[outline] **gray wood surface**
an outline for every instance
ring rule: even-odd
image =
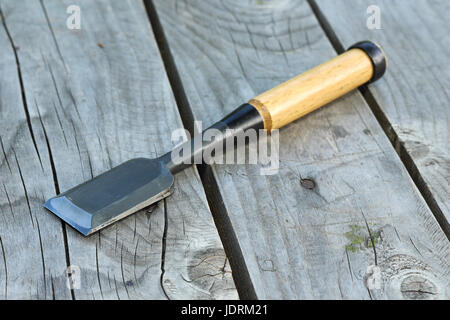
[[[71,298],[64,281],[66,261],[61,223],[50,213],[40,208],[45,199],[55,194],[51,166],[54,165],[56,189],[63,191],[133,157],[154,157],[171,148],[170,133],[182,125],[160,55],[141,1],[52,1],[0,1],[1,10],[17,52],[31,126],[40,155],[39,159],[30,136],[22,105],[15,61],[4,28],[0,27],[1,60],[0,93],[1,131],[5,154],[0,153],[2,178],[0,234],[2,241],[2,252],[8,271],[0,261],[0,296],[6,296],[5,282],[8,277],[8,297],[51,297],[52,289],[58,298]],[[178,175],[172,197],[136,214],[86,239],[68,226],[66,234],[69,264],[81,268],[81,288],[73,291],[75,299],[153,299],[178,298],[191,299],[236,298],[237,294],[220,240],[196,169],[192,168]],[[81,7],[81,30],[69,30],[66,26],[66,7],[75,3]],[[22,187],[19,164],[26,189]]]
[[[62,226],[60,220],[48,214],[42,206],[43,201],[56,193],[48,153],[44,143],[34,144],[33,139],[43,141],[40,136],[31,136],[21,92],[20,66],[16,63],[15,53],[18,49],[9,37],[3,19],[4,11],[3,4],[0,5],[0,23],[0,299],[71,299],[70,292],[65,285],[66,261]]]
[[[316,3],[334,31],[337,38],[345,47],[351,45],[355,38],[368,38],[381,43],[389,58],[389,69],[384,81],[371,85],[370,90],[390,124],[389,130],[400,151],[406,150],[405,161],[422,191],[428,199],[449,238],[450,236],[450,133],[449,127],[450,115],[450,66],[448,62],[450,53],[450,38],[449,29],[450,3],[445,0],[421,1],[386,1],[380,0],[334,1],[320,0]],[[381,29],[370,30],[366,25],[367,16],[366,11],[370,5],[377,5],[380,10]]]
[[[261,176],[257,165],[215,166],[206,180],[217,182],[217,191],[213,183],[205,189],[216,200],[214,210],[218,220],[229,221],[229,226],[219,225],[234,253],[244,259],[231,264],[243,273],[248,272],[248,283],[258,298],[286,298],[379,299],[383,298],[440,299],[449,298],[449,244],[447,239],[361,95],[356,92],[280,130],[280,171],[278,175]],[[179,1],[155,0],[155,6],[194,116],[205,127],[250,98],[334,56],[334,51],[306,1]],[[311,190],[301,187],[300,178],[314,179],[316,186]],[[367,284],[380,275],[379,287]]]

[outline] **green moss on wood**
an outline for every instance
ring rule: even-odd
[[[362,226],[356,225],[350,225],[351,230],[345,233],[346,238],[350,241],[345,247],[346,251],[356,252],[361,249],[361,245],[365,245],[370,248],[374,245],[379,242],[381,232],[379,231],[374,232],[369,228],[372,237],[366,236],[364,231],[362,231],[366,229]]]
[[[362,243],[364,243],[365,239],[361,231],[363,227],[356,225],[350,225],[351,230],[345,233],[345,235],[350,241],[351,242],[345,246],[347,247],[345,247],[347,251],[355,252],[359,250]]]

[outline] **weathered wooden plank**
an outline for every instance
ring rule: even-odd
[[[382,44],[389,57],[389,70],[384,81],[371,86],[370,90],[389,123],[390,134],[401,152],[406,151],[402,156],[420,189],[427,199],[448,237],[450,237],[450,151],[449,146],[450,132],[449,128],[450,114],[450,67],[448,60],[450,53],[450,36],[448,30],[448,18],[450,14],[450,6],[448,1],[385,1],[381,0],[373,1],[365,0],[351,1],[328,1],[318,0],[317,5],[332,27],[339,42],[345,46],[350,45],[354,38],[369,38]],[[381,29],[369,29],[366,24],[367,19],[372,21],[375,12],[371,11],[366,15],[367,8],[372,5],[378,6],[380,14]]]
[[[4,8],[0,5],[0,299],[71,299],[70,291],[65,285],[66,260],[62,226],[58,219],[49,215],[42,206],[43,201],[54,194],[55,190],[48,153],[42,136],[31,136],[21,89],[21,66],[17,64],[15,54],[19,49],[9,37],[8,27],[3,18]],[[41,142],[34,145],[34,139]],[[39,121],[33,117],[32,122]]]
[[[220,230],[229,236],[231,254],[242,255],[244,261],[232,261],[233,272],[248,273],[250,285],[258,298],[330,298],[334,299],[409,298],[448,298],[450,248],[446,238],[373,115],[359,93],[355,92],[324,108],[282,129],[280,133],[280,173],[272,176],[260,176],[258,165],[215,166],[206,179],[217,183],[216,190],[213,183],[206,189],[210,197],[223,201],[223,206],[216,200],[214,212],[218,221],[229,221],[229,227]],[[161,1],[154,3],[194,116],[205,127],[244,101],[336,55],[306,1]],[[315,180],[315,186],[312,190],[301,187],[301,177]],[[379,287],[368,286],[367,281],[374,279],[380,276]]]
[[[18,52],[33,130],[40,135],[45,132],[54,165],[59,189],[63,191],[131,158],[142,156],[151,157],[158,155],[171,148],[170,132],[182,126],[164,68],[141,1],[53,1],[2,1],[1,5],[14,42],[21,48]],[[191,168],[178,176],[173,196],[148,210],[144,210],[86,239],[68,226],[67,233],[70,264],[80,268],[81,288],[73,290],[76,299],[96,299],[233,298],[237,297],[231,274],[224,266],[226,258],[196,170]],[[73,4],[79,5],[81,12],[81,30],[70,30],[66,27],[67,7]]]

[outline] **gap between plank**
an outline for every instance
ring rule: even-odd
[[[427,204],[447,238],[450,240],[450,226],[437,202],[422,176],[414,161],[397,134],[385,113],[383,111],[376,99],[368,87],[364,84],[359,90],[381,127],[384,133],[385,133],[416,186]],[[340,54],[346,51],[332,27],[320,9],[315,0],[307,0],[322,29],[336,52]]]
[[[197,167],[213,218],[224,248],[226,255],[229,260],[233,277],[240,299],[251,300],[256,300],[257,296],[249,275],[240,246],[228,215],[211,167],[207,165],[198,165]],[[172,55],[157,13],[152,0],[143,0],[147,13],[161,56],[175,99],[184,127],[193,135],[195,130],[194,123],[194,117],[173,57]]]
[[[60,194],[60,190],[57,178],[56,170],[52,154],[48,137],[41,117],[40,115],[38,106],[36,105],[37,110],[38,110],[40,122],[43,129],[45,139],[49,156],[50,163],[51,167],[55,190],[56,194],[58,195]],[[65,222],[61,219],[61,224],[63,233],[63,237],[65,249],[65,254],[67,267],[71,267],[69,252],[68,242],[67,235],[67,231]],[[74,289],[70,289],[72,300],[76,300],[75,298]]]

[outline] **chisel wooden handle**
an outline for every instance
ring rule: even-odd
[[[317,109],[362,85],[376,80],[382,76],[386,68],[386,59],[381,48],[368,40],[354,45],[346,52],[260,95],[248,102],[257,109],[264,121],[264,128],[268,130],[277,129]]]
[[[213,128],[224,134],[212,140],[204,139],[201,144],[196,144],[193,139],[178,147],[175,153],[180,155],[177,161],[173,161],[171,152],[163,156],[162,159],[172,173],[179,172],[194,162],[195,158],[210,149],[222,144],[227,139],[232,139],[236,135],[248,129],[263,129],[270,130],[277,129],[301,117],[338,98],[362,85],[379,79],[384,73],[386,69],[386,58],[381,48],[369,41],[364,41],[355,44],[345,53],[294,78],[262,94],[242,105],[206,130]]]

